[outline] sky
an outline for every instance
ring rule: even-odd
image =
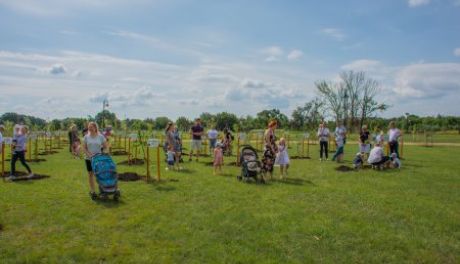
[[[314,83],[321,80],[337,82],[342,71],[365,71],[368,77],[377,80],[381,86],[378,100],[391,106],[387,111],[378,115],[385,117],[400,116],[407,112],[419,115],[460,115],[460,0],[385,0],[311,1],[291,0],[287,1],[153,0],[68,0],[0,0],[0,113],[14,112],[41,117],[45,119],[93,116],[102,110],[102,101],[108,98],[110,111],[115,112],[119,118],[141,118],[167,116],[173,119],[182,116],[193,118],[204,112],[215,113],[225,111],[241,115],[253,115],[265,109],[277,108],[289,116],[296,107],[301,106],[318,95]]]

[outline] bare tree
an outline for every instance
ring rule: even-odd
[[[370,79],[366,79],[362,87],[362,97],[360,101],[360,127],[364,124],[365,119],[376,113],[378,111],[382,111],[387,110],[389,106],[383,103],[378,103],[375,99],[379,91],[379,84],[376,80]]]
[[[344,99],[346,93],[342,83],[333,83],[324,81],[320,81],[315,83],[317,89],[320,94],[324,99],[325,105],[327,109],[331,111],[336,121],[340,121],[343,117]]]
[[[348,72],[342,72],[340,76],[344,84],[346,92],[346,99],[348,99],[346,103],[347,104],[344,110],[347,112],[346,116],[349,117],[348,119],[343,121],[349,121],[346,123],[351,131],[357,125],[357,121],[358,113],[360,106],[360,96],[363,90],[363,86],[365,85],[366,81],[365,72],[358,72],[350,71]]]

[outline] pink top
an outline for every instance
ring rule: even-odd
[[[214,151],[214,166],[223,165],[223,152],[221,148],[215,148]]]

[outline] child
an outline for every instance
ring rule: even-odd
[[[393,152],[393,154],[392,152],[390,156],[391,158],[391,166],[392,168],[396,168],[400,169],[402,164],[401,163],[400,159],[397,157],[397,153]]]
[[[214,149],[214,159],[213,161],[214,173],[212,174],[216,175],[217,171],[218,171],[220,175],[222,172],[222,166],[224,161],[223,158],[223,152],[222,145],[221,143],[217,143],[215,148]]]
[[[281,138],[278,145],[278,152],[276,157],[275,164],[280,165],[280,179],[282,179],[287,176],[287,171],[289,167],[290,160],[289,159],[285,138]]]
[[[363,164],[363,156],[361,152],[358,152],[355,157],[353,161],[353,165],[355,169],[357,169],[362,168]]]
[[[168,149],[167,154],[167,158],[168,168],[167,166],[166,170],[170,170],[174,169],[175,161],[175,153],[172,149],[172,147],[171,145]]]

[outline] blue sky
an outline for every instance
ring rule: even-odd
[[[102,99],[108,98],[111,110],[121,117],[141,118],[165,115],[174,118],[181,116],[193,117],[203,112],[229,111],[241,115],[254,115],[261,110],[275,107],[290,115],[293,109],[316,96],[314,81],[325,80],[337,81],[340,72],[347,70],[362,70],[381,83],[380,100],[392,106],[383,116],[398,116],[406,112],[422,115],[459,114],[458,99],[460,95],[460,0],[316,1],[256,1],[94,0],[61,1],[55,0],[0,0],[0,112],[14,111],[46,118],[93,115],[100,111]]]

